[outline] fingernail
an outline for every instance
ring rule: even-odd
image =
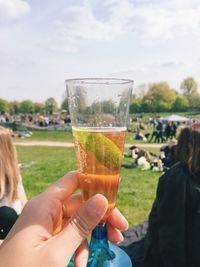
[[[124,238],[122,234],[120,233],[119,241],[116,243],[118,244],[122,242],[123,240],[124,242]]]
[[[85,258],[84,257],[81,261],[81,267],[86,267],[87,265],[87,259]]]

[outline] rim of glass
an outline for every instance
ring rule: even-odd
[[[134,81],[130,79],[116,78],[73,78],[71,79],[66,79],[65,81],[66,85],[67,83],[88,84],[124,84],[133,83]]]

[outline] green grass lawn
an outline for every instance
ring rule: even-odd
[[[76,169],[75,153],[73,148],[46,147],[37,146],[33,147],[25,147],[17,146],[18,158],[19,163],[24,165],[28,164],[33,161],[34,163],[31,167],[25,168],[21,170],[23,178],[24,184],[28,197],[30,198],[41,192],[49,185],[67,172]]]
[[[72,132],[70,131],[32,131],[32,136],[24,138],[25,139],[15,138],[16,141],[35,141],[35,140],[40,141],[53,141],[68,142],[72,142],[73,138],[72,136]]]
[[[19,141],[23,142],[30,141],[50,141],[69,142],[73,142],[73,138],[72,133],[71,131],[34,131],[31,133],[33,133],[31,137],[27,137],[23,139],[17,138],[14,139],[14,141]],[[127,133],[126,136],[126,143],[147,143],[143,141],[134,140],[135,134],[133,133]]]
[[[27,164],[32,161],[34,164],[27,168],[22,169],[21,171],[25,188],[29,199],[30,198],[38,194],[44,190],[53,182],[64,175],[68,171],[76,169],[75,153],[74,148],[42,147],[37,146],[33,147],[22,147],[18,146],[17,148],[19,160],[20,163]],[[161,173],[155,173],[151,171],[142,171],[134,169],[126,169],[122,168],[121,179],[118,196],[117,205],[129,221],[130,226],[136,225],[138,223],[147,219],[155,194],[158,178]],[[125,158],[125,163],[128,163],[132,160],[129,158]]]

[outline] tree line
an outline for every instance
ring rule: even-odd
[[[163,112],[172,111],[176,112],[187,111],[200,111],[200,94],[198,91],[198,84],[196,80],[192,77],[186,77],[181,83],[179,92],[169,86],[168,82],[161,82],[149,84],[145,93],[133,94],[130,105],[130,113],[151,112]],[[68,112],[68,103],[67,99],[63,99],[60,108],[57,102],[53,97],[49,97],[46,101],[42,103],[38,102],[34,102],[30,100],[25,100],[20,102],[16,101],[7,102],[7,100],[0,98],[0,113],[3,114],[7,113],[12,114],[29,113],[41,113],[52,114],[60,109],[64,109]],[[114,108],[112,101],[105,103],[101,103],[101,109],[103,105],[104,112],[108,112]],[[80,91],[79,101],[82,101],[82,105],[84,109],[85,103]],[[98,110],[98,106],[100,103],[95,103],[94,107],[90,107],[94,110]]]
[[[51,114],[56,111],[58,111],[58,104],[56,100],[52,97],[49,97],[44,103],[42,102],[34,102],[30,100],[25,100],[20,102],[18,101],[12,101],[10,102],[4,99],[0,98],[0,114],[3,114],[8,113],[12,115],[13,114],[19,114],[23,113],[23,114],[42,113]]]
[[[162,82],[149,84],[146,92],[139,96],[137,94],[133,94],[130,107],[130,113],[151,112],[166,112],[172,111],[176,112],[185,111],[200,111],[200,94],[198,91],[198,84],[196,80],[192,77],[186,77],[181,83],[179,92],[169,86],[168,82]]]

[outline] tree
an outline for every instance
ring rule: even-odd
[[[45,102],[46,111],[51,114],[56,111],[58,110],[58,105],[56,101],[53,97],[49,97],[51,98],[48,98]]]
[[[11,101],[13,102],[9,102],[9,112],[12,114],[18,114],[20,110],[20,103],[17,101]]]
[[[138,113],[140,112],[141,104],[141,100],[134,95],[133,94],[132,99],[130,105],[130,113]]]
[[[80,112],[80,113],[84,111],[85,113],[86,107],[86,96],[85,92],[81,86],[79,87],[81,88],[77,88],[76,91],[76,97],[77,105],[79,109],[78,112]]]
[[[200,94],[198,93],[193,93],[195,94],[190,94],[192,95],[188,96],[189,106],[191,110],[198,110],[199,112],[200,108]]]
[[[188,97],[189,96],[197,93],[198,84],[193,77],[188,77],[186,78],[185,78],[181,84],[180,88],[182,91],[184,96]]]
[[[115,109],[115,105],[113,101],[112,100],[108,100],[106,101],[102,101],[101,103],[102,111],[105,113],[113,113]]]
[[[23,113],[33,113],[34,111],[34,105],[32,101],[30,100],[25,100],[21,102],[20,105],[20,112]]]
[[[101,111],[101,103],[99,102],[93,102],[93,103],[90,108],[90,110],[92,113],[93,114],[102,112]]]
[[[184,111],[188,110],[189,106],[189,102],[186,96],[177,96],[176,100],[175,101],[172,106],[172,109],[175,111]]]
[[[36,102],[35,101],[34,106],[35,113],[44,113],[45,111],[45,107],[46,107],[44,103]]]
[[[143,112],[155,112],[155,109],[152,105],[152,101],[149,100],[144,97],[141,102],[140,111]]]
[[[156,83],[152,84],[149,85],[149,89],[146,94],[143,98],[141,104],[141,111],[148,112],[155,112],[170,111],[172,107],[172,105],[176,98],[176,92],[175,90],[170,88],[167,82],[160,82],[160,83]]]
[[[0,99],[0,114],[3,114],[7,112],[9,107],[8,104],[9,103],[5,100],[1,98]]]
[[[141,84],[136,87],[135,87],[134,91],[136,96],[141,99],[144,97],[148,90],[148,84],[143,83]]]
[[[66,96],[65,98],[62,102],[61,105],[61,109],[63,110],[67,110],[65,111],[69,112],[69,106],[68,99]]]
[[[115,109],[115,106],[113,101],[111,100],[106,101],[96,102],[92,104],[91,109],[92,113],[102,113],[100,112],[107,113],[113,113]]]

